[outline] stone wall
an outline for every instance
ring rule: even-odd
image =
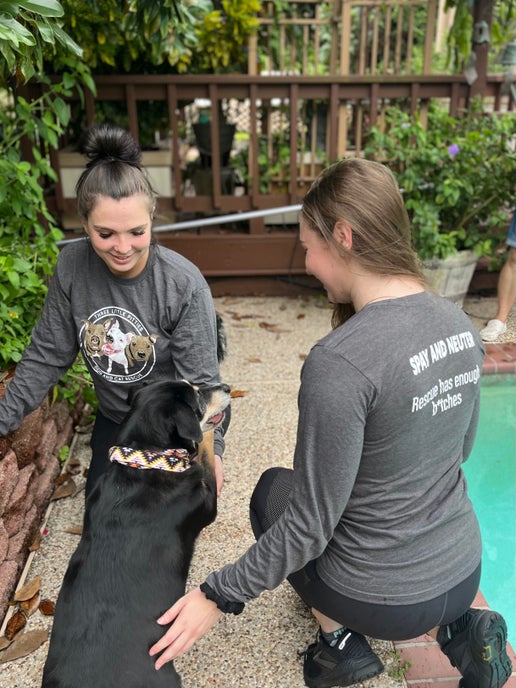
[[[60,471],[60,463],[57,456],[62,447],[70,444],[78,412],[76,408],[71,414],[65,402],[50,403],[48,399],[38,409],[26,417],[18,430],[0,439],[0,626],[6,614],[8,602],[11,598],[30,551],[29,548],[36,538],[53,491],[55,480]],[[0,383],[0,398],[4,395],[5,385]]]

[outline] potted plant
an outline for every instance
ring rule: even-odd
[[[402,191],[412,223],[415,247],[423,263],[425,272],[430,284],[444,295],[462,304],[479,256],[494,257],[497,248],[505,239],[508,218],[515,204],[516,155],[514,149],[514,138],[516,134],[516,119],[512,113],[496,114],[483,112],[481,100],[475,100],[469,109],[452,118],[443,108],[433,104],[429,107],[426,125],[418,115],[412,116],[393,106],[387,109],[383,127],[372,128],[365,151],[366,157],[384,162],[393,172]],[[466,283],[458,286],[456,274]]]

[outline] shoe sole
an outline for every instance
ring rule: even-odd
[[[506,624],[502,616],[494,612],[487,615],[480,615],[472,621],[468,636],[473,656],[477,657],[481,656],[484,663],[474,662],[481,675],[475,679],[474,683],[463,678],[460,682],[460,688],[501,688],[508,680],[512,672],[512,663],[506,652],[507,632]]]
[[[363,681],[374,677],[383,672],[384,666],[377,657],[375,660],[362,667],[359,667],[345,676],[346,677],[332,679],[329,675],[320,680],[316,679],[312,680],[305,678],[305,683],[308,688],[343,688]]]

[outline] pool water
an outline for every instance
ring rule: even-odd
[[[470,497],[475,507],[483,539],[482,574],[480,588],[490,607],[503,615],[507,622],[510,644],[516,649],[515,600],[515,564],[516,560],[515,543],[516,516],[515,512],[516,490],[515,474],[516,456],[516,375],[487,375],[481,379],[481,406],[479,426],[472,454],[464,466]]]

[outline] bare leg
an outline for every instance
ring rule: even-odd
[[[498,310],[495,319],[505,323],[516,299],[516,248],[510,247],[507,259],[499,275],[498,286]]]
[[[323,614],[317,610],[312,608],[312,613],[319,623],[322,630],[326,633],[330,633],[339,629],[342,627],[342,624],[331,619]]]

